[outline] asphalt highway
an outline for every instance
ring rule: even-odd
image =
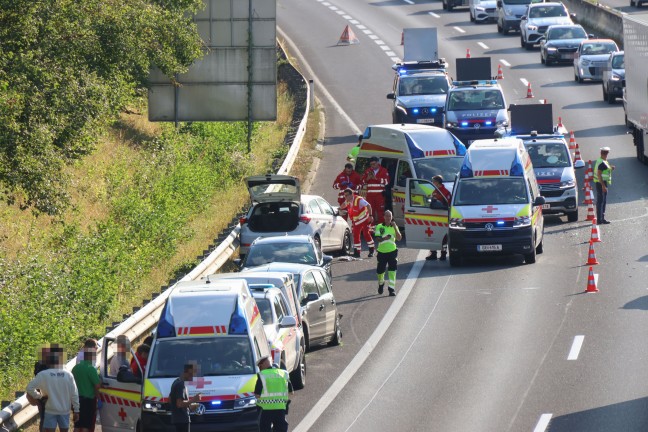
[[[610,161],[616,166],[606,214],[612,224],[599,227],[603,241],[596,246],[599,293],[584,294],[588,273],[587,260],[591,223],[585,220],[586,207],[581,205],[580,222],[567,223],[565,217],[546,216],[544,252],[533,265],[524,265],[520,257],[481,258],[454,269],[445,262],[424,260],[425,251],[400,248],[398,278],[399,295],[395,298],[376,295],[375,259],[337,260],[334,265],[334,291],[342,315],[343,347],[319,347],[307,355],[307,388],[294,394],[289,416],[291,430],[339,431],[638,431],[648,429],[648,369],[645,331],[648,327],[648,167],[637,162],[633,144],[624,127],[622,105],[603,102],[600,83],[575,83],[571,65],[546,67],[540,63],[539,51],[521,49],[518,35],[500,36],[494,24],[471,24],[466,9],[444,12],[440,1],[402,0],[279,0],[277,24],[307,78],[313,79],[326,114],[324,150],[311,192],[335,202],[336,195],[330,184],[344,165],[346,152],[356,143],[356,134],[370,124],[388,123],[391,119],[390,102],[384,97],[392,88],[394,59],[403,55],[400,39],[403,27],[438,27],[440,55],[448,59],[452,76],[456,57],[464,57],[468,48],[473,57],[491,56],[494,75],[500,63],[504,71],[503,87],[508,103],[527,103],[527,83],[531,83],[535,99],[547,99],[568,130],[573,130],[585,160],[596,159],[599,147],[610,146]],[[361,43],[349,46],[336,46],[345,26],[349,25]]]

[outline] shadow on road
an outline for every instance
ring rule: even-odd
[[[625,304],[621,309],[630,310],[648,310],[648,294],[647,296],[643,296],[633,300]]]
[[[594,408],[554,417],[551,421],[550,431],[555,432],[600,432],[623,431],[625,432],[644,431],[648,429],[648,421],[645,414],[648,410],[648,398],[645,397]]]

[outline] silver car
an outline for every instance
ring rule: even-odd
[[[603,100],[608,102],[609,104],[613,104],[617,98],[623,98],[623,90],[625,83],[625,74],[624,51],[618,51],[610,54],[605,67],[603,71],[602,82]]]
[[[589,39],[581,43],[574,59],[574,81],[581,83],[586,79],[595,80],[602,80],[603,72],[606,66],[610,53],[618,51],[618,47],[614,41],[610,39]]]
[[[328,203],[324,198],[314,195],[301,195],[299,180],[292,176],[269,174],[264,176],[255,176],[246,178],[247,186],[251,197],[252,205],[246,215],[239,220],[241,227],[239,235],[240,243],[240,255],[244,256],[255,239],[259,237],[270,237],[290,235],[310,235],[320,246],[322,251],[327,252],[338,251],[343,254],[351,254],[352,244],[351,230],[346,220],[339,215],[339,211]]]
[[[471,21],[481,23],[489,21],[496,21],[497,17],[496,0],[469,0],[469,13]]]
[[[531,50],[535,44],[538,44],[550,25],[569,25],[573,24],[572,19],[575,15],[569,13],[567,9],[562,3],[554,2],[548,2],[546,3],[533,3],[528,6],[525,15],[521,18],[520,25],[520,41],[521,47]]]

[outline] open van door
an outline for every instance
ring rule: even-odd
[[[423,179],[406,179],[405,205],[404,210],[406,247],[418,249],[441,250],[443,241],[448,232],[448,222],[449,212],[447,203],[434,200],[431,196],[436,189],[431,181]]]
[[[100,376],[101,374],[101,387],[99,393],[99,406],[102,431],[107,432],[135,431],[140,418],[141,396],[142,383],[130,382],[120,382],[115,374],[111,374],[109,369],[109,360],[117,349],[115,338],[105,337],[102,352]],[[123,379],[120,373],[120,379]]]

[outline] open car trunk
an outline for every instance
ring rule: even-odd
[[[300,204],[293,202],[268,202],[257,204],[252,210],[248,221],[248,225],[251,231],[259,233],[268,232],[289,232],[295,230],[299,224]]]

